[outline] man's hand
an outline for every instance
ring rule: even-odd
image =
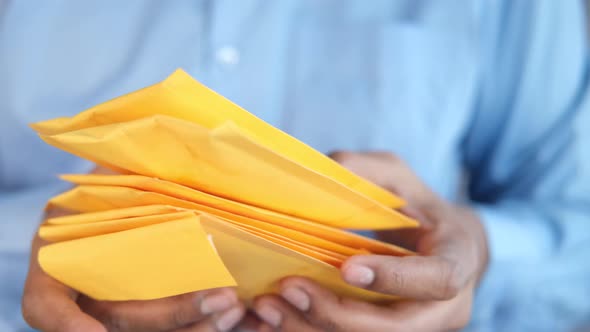
[[[229,288],[214,289],[155,300],[118,302],[96,301],[76,292],[44,273],[38,263],[37,256],[40,247],[45,244],[37,235],[33,242],[29,271],[25,287],[22,304],[23,316],[29,325],[42,331],[78,332],[135,331],[147,332],[170,331],[180,332],[215,331],[223,332],[231,330],[243,317],[245,313],[244,305],[240,303],[234,290]],[[48,217],[63,215],[64,211],[48,210]],[[104,173],[104,170],[97,169],[94,173]]]
[[[383,153],[356,154],[352,153],[337,153],[333,157],[349,169],[405,198],[410,203],[405,212],[421,221],[422,227],[416,230],[379,232],[380,239],[404,244],[418,251],[419,256],[401,257],[366,255],[352,257],[343,264],[341,271],[343,279],[353,285],[382,293],[401,296],[408,299],[385,306],[379,306],[339,297],[310,280],[300,277],[293,277],[283,280],[280,285],[280,296],[268,295],[258,298],[254,305],[257,315],[268,324],[267,329],[278,328],[284,331],[443,331],[459,329],[469,322],[474,289],[487,264],[487,249],[485,233],[476,215],[466,209],[449,204],[440,199],[419,180],[405,164],[391,154]]]

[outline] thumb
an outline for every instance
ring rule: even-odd
[[[455,297],[461,285],[454,265],[447,259],[435,256],[412,256],[400,257],[377,255],[358,255],[350,258],[341,266],[341,276],[348,284],[386,294],[422,300],[445,300]]]

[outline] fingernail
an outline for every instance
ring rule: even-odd
[[[353,285],[361,287],[365,287],[370,285],[374,281],[375,277],[373,270],[365,266],[352,264],[347,267],[344,271],[344,278],[346,282]]]
[[[265,322],[274,327],[279,327],[281,323],[282,319],[282,315],[279,310],[275,309],[275,308],[268,305],[266,305],[256,309],[256,311],[257,315]]]
[[[223,313],[216,319],[215,324],[218,331],[222,332],[229,331],[239,323],[243,315],[243,310],[239,307],[235,307]]]
[[[235,297],[227,293],[213,293],[211,294],[207,294],[200,302],[200,309],[203,314],[209,314],[229,309],[232,306],[237,302]]]
[[[310,299],[309,295],[299,288],[297,287],[289,287],[282,291],[281,294],[283,298],[298,309],[305,312],[309,310],[310,306]]]

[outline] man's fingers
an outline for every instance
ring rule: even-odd
[[[359,153],[344,151],[339,151],[329,154],[331,158],[352,172],[378,185],[394,192],[399,195],[403,194],[400,190],[399,186],[391,187],[399,182],[394,180],[398,179],[403,183],[408,182],[404,177],[398,176],[399,172],[397,164],[401,163],[391,154],[376,152]]]
[[[447,301],[399,301],[390,305],[391,313],[391,318],[399,322],[400,326],[404,327],[403,331],[431,331],[435,326],[438,330],[445,331],[454,331],[463,329],[470,321],[473,292],[473,288],[467,287],[462,290],[455,298]]]
[[[436,196],[411,169],[405,162],[389,152],[366,152],[360,153],[341,151],[330,154],[330,157],[354,173],[402,197],[411,205],[420,208],[421,210],[433,208],[437,204],[438,200]]]
[[[244,316],[239,322],[237,326],[234,327],[234,330],[239,331],[255,331],[262,332],[264,329],[264,327],[270,328],[270,332],[273,329],[262,321],[260,319],[255,313],[251,311],[247,311]]]
[[[361,153],[344,151],[338,151],[330,154],[330,157],[352,172],[374,183],[400,195],[405,196],[409,193],[404,189],[415,187],[405,184],[414,184],[416,176],[403,161],[392,154],[387,152],[365,152]]]
[[[351,257],[343,264],[341,271],[343,279],[350,284],[382,293],[415,299],[430,300],[445,300],[455,297],[464,284],[464,280],[458,275],[458,266],[447,259],[435,256],[427,257],[414,256],[400,257],[373,255],[361,255]]]
[[[23,317],[30,326],[41,331],[54,332],[52,331],[69,332],[85,331],[92,332],[107,332],[106,328],[96,320],[91,317],[80,310],[74,299],[75,295],[71,290],[54,280],[44,276],[30,276],[25,287],[22,304],[22,309]]]
[[[306,318],[304,314],[288,303],[283,299],[275,295],[268,295],[257,298],[254,304],[254,309],[259,318],[267,324],[270,329],[269,329],[264,326],[260,330],[278,330],[287,332],[294,331],[310,331],[308,332],[320,331],[313,327],[311,323]]]
[[[244,316],[246,311],[244,306],[241,303],[229,309],[224,311],[210,316],[203,320],[181,328],[170,330],[173,332],[226,332],[232,330],[240,321]]]
[[[176,329],[198,322],[212,315],[227,311],[239,305],[238,299],[234,290],[229,288],[222,288],[184,294],[167,298],[145,301],[110,302],[106,301],[99,302],[85,297],[80,299],[79,304],[84,310],[104,323],[110,330],[119,331],[164,331]]]
[[[280,291],[282,300],[291,305],[286,308],[278,307],[282,313],[283,321],[282,330],[295,331],[308,330],[302,327],[309,325],[314,327],[321,331],[397,331],[397,325],[391,318],[391,313],[386,308],[377,306],[367,303],[339,297],[310,279],[299,277],[289,277],[280,282]]]
[[[385,306],[378,306],[363,302],[344,298],[340,298],[313,281],[302,277],[290,277],[281,281],[280,288],[281,296],[269,295],[258,298],[254,306],[256,312],[271,328],[258,330],[268,332],[273,330],[290,331],[392,331],[410,331],[453,330],[464,327],[469,321],[469,305],[465,306],[471,299],[471,289],[465,287],[454,299],[447,301],[404,301]]]

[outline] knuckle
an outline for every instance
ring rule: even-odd
[[[457,264],[447,260],[443,260],[439,262],[439,276],[438,281],[436,287],[435,297],[440,300],[448,300],[453,298],[457,296],[461,288],[461,284],[457,275]]]
[[[120,310],[115,309],[113,310],[109,310],[108,312],[104,312],[101,316],[101,321],[107,326],[109,331],[125,331],[129,330],[130,326],[129,320],[128,320],[126,315]]]
[[[218,331],[213,325],[211,321],[207,320],[192,324],[184,329],[182,329],[182,331],[191,332],[218,332]]]
[[[21,301],[21,313],[24,320],[28,325],[34,328],[41,328],[44,324],[44,318],[48,313],[44,312],[42,303],[43,297],[38,293],[27,285],[25,287]]]
[[[389,162],[397,163],[401,163],[402,161],[398,156],[389,151],[379,151],[381,152],[376,152],[375,155],[376,157],[380,158]]]
[[[173,297],[173,301],[170,305],[178,315],[173,319],[186,319],[190,316],[201,315],[200,308],[201,303],[207,293],[203,292],[202,294],[195,295],[195,293],[191,293],[181,294]]]
[[[316,306],[312,306],[310,312],[309,310],[308,316],[313,325],[321,327],[321,331],[343,331],[336,316],[338,312],[342,311],[335,308],[340,308],[346,305],[345,300],[339,297],[338,296],[337,303],[334,307],[330,306],[324,306],[320,307]]]
[[[76,332],[81,330],[81,327],[78,321],[70,319],[67,315],[64,315],[58,319],[58,321],[56,331],[65,332]]]
[[[171,326],[180,327],[184,325],[185,325],[191,321],[191,317],[194,317],[194,315],[192,316],[185,310],[172,310],[169,315],[169,316],[164,324],[167,326]]]
[[[337,322],[328,315],[322,313],[322,314],[313,315],[312,321],[316,324],[315,325],[321,326],[323,332],[324,331],[331,331],[329,332],[336,331],[341,331],[341,329]]]
[[[383,288],[381,290],[391,294],[398,293],[405,288],[406,282],[404,274],[396,265],[392,264],[387,264],[384,270],[384,276],[382,279],[382,281],[377,283],[379,288]]]
[[[331,158],[339,163],[344,164],[350,163],[350,162],[355,160],[357,156],[357,154],[352,152],[344,151],[337,151],[330,154]]]
[[[27,324],[28,324],[33,327],[35,327],[36,323],[36,319],[34,315],[34,311],[35,301],[34,297],[25,289],[21,303],[21,310],[23,318]]]

